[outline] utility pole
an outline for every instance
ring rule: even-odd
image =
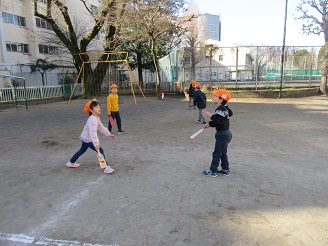
[[[236,84],[236,88],[237,88],[238,78],[238,67],[239,53],[239,48],[237,45],[236,50],[236,66],[235,64],[236,68],[235,71],[236,69],[236,76],[235,80]]]
[[[211,45],[210,48],[210,75],[209,79],[210,89],[212,92],[212,59],[213,45]]]
[[[285,56],[285,46],[286,30],[287,14],[287,12],[288,0],[286,0],[285,9],[285,16],[284,25],[283,42],[282,51],[280,69],[280,82],[279,95],[279,99],[281,99],[282,95],[282,83],[283,75],[283,71]]]
[[[209,83],[211,91],[212,89],[212,77],[211,79],[212,71],[212,64],[213,48],[213,44],[207,44],[209,45],[205,45],[206,50],[208,47],[209,51],[209,57],[210,61],[208,62],[210,62],[209,73]]]

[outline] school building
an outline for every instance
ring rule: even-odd
[[[58,73],[71,73],[76,72],[72,62],[72,58],[69,52],[61,45],[55,37],[54,33],[48,23],[42,19],[34,16],[34,1],[2,0],[0,7],[0,74],[9,74],[17,76],[30,76],[30,69],[29,65],[35,64],[38,59],[41,59],[59,66],[55,69],[48,72],[47,79],[47,85],[58,84]],[[85,8],[82,1],[66,1],[65,4],[68,8],[69,13],[75,25],[79,25],[81,29],[86,29],[94,24],[94,20],[89,12]],[[103,49],[102,41],[98,35],[91,43],[88,48],[90,50],[98,50]],[[38,11],[44,14],[46,13],[46,0],[37,0]],[[99,1],[95,0],[87,0],[86,4],[90,10],[96,10],[99,5]],[[0,78],[0,87],[9,82],[8,80]],[[40,85],[40,76],[35,76],[35,85]],[[58,13],[58,25],[63,24],[60,20],[61,15]]]

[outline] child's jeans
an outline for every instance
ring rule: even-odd
[[[94,146],[92,142],[88,143],[87,143],[83,141],[82,142],[81,148],[72,156],[72,157],[70,161],[71,163],[75,163],[80,156],[86,152],[88,148],[90,148],[95,151],[96,151]],[[100,150],[100,152],[104,157],[105,159],[105,155],[103,150],[100,146],[99,152]],[[106,161],[107,165],[109,164]]]
[[[190,108],[193,104],[193,101],[194,97],[190,97],[189,95],[189,110]]]
[[[202,122],[203,123],[207,122],[206,121],[206,120],[202,113],[204,109],[200,108],[199,109],[199,115],[198,120]]]
[[[214,151],[212,155],[212,161],[210,169],[213,172],[218,172],[218,167],[221,160],[221,168],[224,170],[229,170],[229,163],[227,153],[228,144],[229,144],[232,138],[232,134],[231,134],[230,130],[218,130],[220,131],[216,131],[215,138],[216,139]]]
[[[117,112],[111,112],[111,115],[114,120],[116,120],[117,124],[118,130],[122,130],[121,121],[120,115],[118,110]],[[110,131],[112,130],[112,126],[109,120],[108,126],[108,130]]]

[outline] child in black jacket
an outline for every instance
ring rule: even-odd
[[[192,104],[194,97],[195,88],[196,82],[195,80],[191,80],[191,82],[187,93],[189,96],[189,110],[190,108],[192,105]]]
[[[203,111],[206,107],[206,95],[205,93],[201,91],[201,86],[200,84],[196,84],[195,89],[194,97],[193,101],[193,105],[194,107],[197,106],[199,110],[199,116],[197,122],[198,123],[203,124],[201,123],[206,124],[206,120],[203,114]]]
[[[211,163],[210,169],[204,171],[204,175],[215,177],[219,174],[226,176],[230,175],[229,163],[227,153],[228,144],[229,144],[232,138],[232,135],[229,129],[229,119],[233,114],[226,104],[231,97],[231,95],[228,90],[220,89],[213,92],[213,100],[218,106],[216,110],[212,114],[205,110],[203,112],[203,116],[210,117],[211,121],[206,124],[205,128],[214,127],[216,128],[216,132],[215,137],[216,141]],[[217,170],[221,160],[221,171]]]

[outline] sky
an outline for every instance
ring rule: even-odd
[[[207,13],[221,16],[221,40],[223,43],[234,44],[259,45],[271,45],[282,46],[283,42],[286,0],[194,0],[201,14]],[[311,35],[303,35],[301,32],[304,21],[300,20],[295,20],[295,15],[300,15],[296,11],[296,7],[302,0],[288,0],[287,11],[286,33],[285,46],[320,46],[324,45],[324,39],[323,35],[318,36],[313,34]]]

